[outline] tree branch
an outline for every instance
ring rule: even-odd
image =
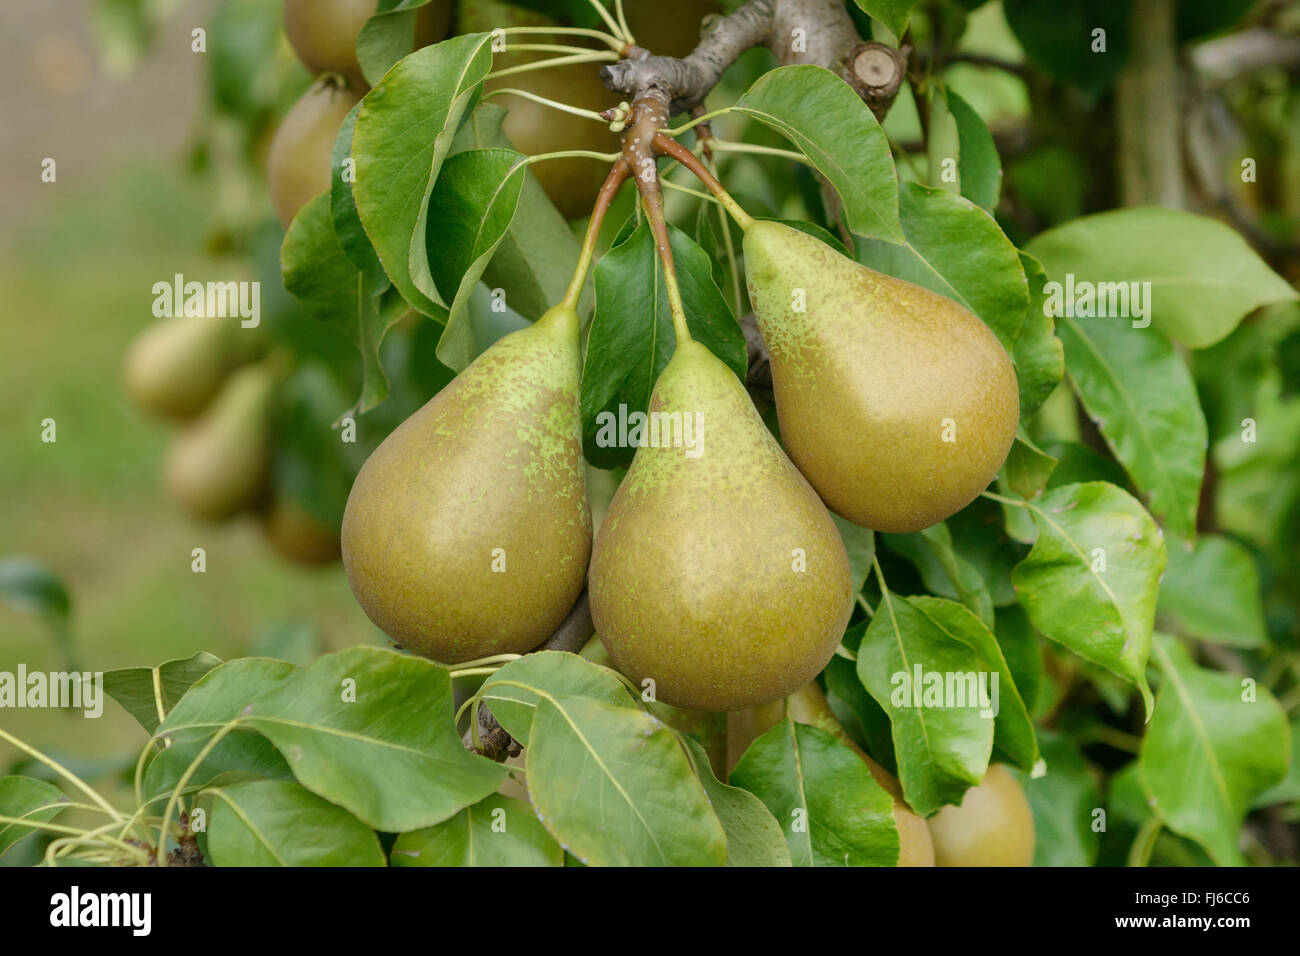
[[[671,112],[686,112],[700,104],[718,82],[726,68],[748,49],[767,45],[782,65],[805,64],[819,65],[839,75],[864,99],[880,119],[889,108],[903,79],[907,54],[882,44],[862,41],[841,0],[751,0],[729,16],[705,18],[700,44],[684,58],[660,56],[635,45],[624,50],[625,59],[601,69],[602,81],[611,89],[636,99],[654,92],[670,104]]]

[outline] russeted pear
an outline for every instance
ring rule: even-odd
[[[269,422],[272,396],[279,376],[275,368],[265,362],[243,367],[233,373],[204,413],[175,437],[168,449],[163,467],[164,486],[170,497],[196,518],[215,521],[226,519],[255,504],[265,485],[269,470]]]
[[[704,346],[685,338],[660,376],[650,397],[651,426],[604,518],[594,547],[589,588],[595,628],[616,666],[637,682],[654,679],[656,699],[678,707],[717,711],[738,709],[783,697],[812,679],[832,656],[852,609],[852,590],[845,548],[829,513],[768,432],[737,376]]]
[[[936,865],[946,867],[977,866],[1031,866],[1034,854],[1035,832],[1032,812],[1022,789],[1013,775],[1004,766],[993,764],[979,785],[967,790],[960,805],[945,807],[927,821],[933,841]]]
[[[267,541],[279,555],[295,563],[310,566],[327,565],[340,558],[340,538],[338,529],[320,520],[294,501],[279,496],[272,500],[262,516],[262,530]]]
[[[330,188],[332,154],[335,140],[344,119],[361,97],[358,93],[342,86],[328,76],[319,80],[294,104],[277,129],[268,152],[267,169],[269,191],[281,225],[287,228],[303,205],[318,194]]]
[[[811,682],[786,699],[728,715],[728,772],[733,769],[753,741],[764,734],[787,715],[795,722],[812,725],[835,736],[854,751],[863,761],[876,782],[894,797],[893,816],[899,833],[900,847],[898,867],[926,867],[935,865],[935,850],[926,822],[906,805],[899,782],[883,767],[862,750],[848,735],[838,721],[817,684]]]
[[[852,522],[883,532],[913,532],[941,521],[970,503],[996,476],[1015,438],[1019,413],[1017,380],[1005,348],[978,317],[951,299],[854,262],[813,237],[779,223],[758,220],[745,230],[745,263],[751,299],[770,356],[776,406],[785,449],[831,509]]]
[[[591,546],[591,526],[582,455],[579,403],[579,318],[572,306],[554,306],[533,325],[502,338],[386,438],[367,460],[351,488],[342,526],[343,561],[352,590],[368,617],[400,645],[436,661],[454,663],[501,653],[523,653],[539,645],[562,621],[581,592]]]
[[[180,421],[190,420],[206,407],[231,371],[252,356],[255,346],[251,330],[243,330],[237,320],[200,317],[175,317],[161,320],[145,328],[129,346],[123,363],[123,382],[126,393],[133,403],[147,414]]]

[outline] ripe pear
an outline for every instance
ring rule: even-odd
[[[205,408],[232,370],[252,356],[256,346],[252,331],[243,329],[237,320],[200,317],[175,317],[161,320],[146,328],[133,340],[126,353],[123,369],[124,388],[129,398],[141,411],[158,417],[187,422]]]
[[[295,103],[280,125],[271,143],[267,161],[269,190],[281,225],[287,228],[299,210],[313,197],[330,188],[333,146],[343,121],[360,98],[359,94],[340,85],[327,77],[319,80]]]
[[[291,562],[308,566],[328,565],[338,560],[341,554],[339,530],[320,520],[296,503],[286,498],[275,497],[262,516],[262,530],[267,541],[277,553]]]
[[[232,374],[205,412],[171,441],[163,466],[164,487],[171,498],[193,516],[210,521],[224,520],[255,504],[265,486],[269,470],[269,426],[271,402],[279,374],[267,362],[243,367]]]
[[[862,760],[877,783],[894,798],[893,814],[900,840],[900,853],[897,865],[901,867],[927,867],[935,865],[935,851],[926,822],[905,804],[900,783],[883,767],[862,750],[848,735],[835,717],[821,690],[813,681],[783,700],[728,715],[728,772],[733,769],[751,743],[788,715],[794,721],[814,726],[833,735],[853,750]]]
[[[594,625],[617,668],[638,682],[653,678],[656,699],[678,707],[711,711],[734,710],[783,697],[814,678],[834,652],[850,615],[853,598],[846,552],[829,513],[774,440],[735,374],[701,344],[684,339],[652,389],[649,410],[663,422],[659,437],[640,447],[609,508],[594,546],[589,588]],[[675,448],[668,421],[679,424]]]
[[[770,354],[775,401],[785,449],[831,509],[852,522],[883,532],[912,532],[933,525],[969,504],[995,478],[1015,438],[1019,414],[1017,381],[1010,359],[994,334],[978,317],[951,299],[854,262],[813,237],[776,222],[756,221],[745,230],[744,247],[748,284],[759,327]]]
[[[965,792],[961,805],[945,807],[927,821],[933,841],[936,865],[946,867],[971,866],[1030,866],[1034,855],[1035,833],[1032,813],[1024,792],[1015,778],[1005,767],[995,764],[990,767],[981,783]]]
[[[284,0],[284,19],[286,34],[299,59],[311,73],[336,72],[346,76],[353,89],[363,92],[367,87],[357,58],[357,41],[362,28],[378,9],[378,0]],[[446,36],[451,14],[451,0],[432,0],[418,10],[414,30],[414,49],[437,42]]]
[[[581,448],[579,400],[579,318],[572,306],[554,306],[531,326],[500,339],[390,435],[368,458],[351,489],[342,524],[343,561],[352,590],[368,617],[401,646],[446,664],[502,653],[523,653],[539,645],[561,623],[582,590],[591,544],[591,526]]]

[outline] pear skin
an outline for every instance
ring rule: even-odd
[[[853,599],[847,558],[840,535],[823,505],[768,432],[737,376],[702,345],[688,340],[680,344],[652,391],[650,412],[678,416],[692,427],[694,449],[664,441],[640,446],[610,506],[595,543],[590,578],[591,609],[596,629],[617,668],[635,680],[654,679],[656,699],[674,706],[702,710],[734,710],[781,698],[811,680],[832,656],[849,617]]]
[[[1003,765],[993,764],[979,785],[967,790],[960,805],[945,807],[927,821],[934,845],[935,865],[943,867],[984,866],[1031,866],[1034,854],[1035,832],[1032,812],[1023,790],[1013,775]]]
[[[371,621],[403,647],[448,664],[501,653],[523,653],[537,647],[560,624],[581,592],[591,547],[591,524],[581,447],[579,399],[579,319],[574,309],[557,305],[529,327],[500,339],[385,439],[364,464],[350,492],[342,527],[343,561],[353,593]]]
[[[192,516],[212,522],[227,519],[257,503],[269,476],[269,426],[271,401],[279,374],[265,363],[243,367],[232,374],[205,412],[172,440],[163,463],[164,486],[170,497]]]
[[[124,358],[123,383],[127,395],[140,410],[152,416],[179,421],[190,421],[207,406],[232,370],[253,355],[251,330],[242,330],[237,320],[200,317],[175,317],[161,320],[144,329],[131,343]]]
[[[311,86],[288,112],[276,132],[268,151],[267,170],[269,190],[280,223],[286,229],[303,206],[316,195],[330,188],[332,155],[334,143],[344,119],[361,97],[356,93],[324,77]]]
[[[794,721],[814,726],[833,735],[850,748],[862,759],[876,782],[894,798],[893,814],[900,840],[899,867],[931,867],[935,865],[935,850],[926,821],[911,810],[905,803],[899,781],[857,745],[848,735],[835,717],[819,686],[813,681],[786,699],[728,715],[727,730],[728,774],[733,769],[751,744],[788,715]]]
[[[744,247],[748,284],[760,331],[769,350],[776,406],[785,450],[830,508],[850,521],[882,532],[907,533],[934,525],[972,502],[997,475],[1014,440],[1020,412],[1015,371],[1000,341],[978,317],[951,299],[851,261],[819,240],[778,222],[757,221],[745,232]]]

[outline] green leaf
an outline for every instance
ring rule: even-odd
[[[477,341],[466,314],[471,294],[514,220],[527,169],[525,157],[510,149],[471,149],[451,155],[445,162],[429,199],[427,232],[429,268],[444,300],[450,303],[446,325],[437,347],[437,358],[451,369],[463,370],[487,344]]]
[[[1186,542],[1174,541],[1168,546],[1168,561],[1157,604],[1157,618],[1182,634],[1210,642],[1239,647],[1257,647],[1267,640],[1258,569],[1250,552],[1236,541],[1220,535],[1205,535],[1197,541],[1194,548]]]
[[[363,26],[357,40],[357,59],[366,80],[371,86],[377,85],[392,66],[415,49],[417,20],[420,10],[430,0],[385,0]],[[439,3],[445,0],[432,0]]]
[[[790,867],[792,862],[782,829],[761,800],[748,790],[722,783],[715,777],[704,749],[695,739],[683,735],[682,742],[687,750],[694,769],[704,787],[711,806],[726,833],[727,845],[726,865],[730,867]]]
[[[1127,61],[1129,53],[1129,25],[1131,0],[1057,0],[1049,5],[1035,0],[1003,0],[1003,11],[1007,22],[1032,65],[1051,76],[1089,92],[1097,92],[1110,86]],[[1095,30],[1104,30],[1105,51],[1094,50]]]
[[[722,865],[726,855],[726,836],[673,731],[647,713],[593,699],[545,696],[538,702],[525,755],[529,796],[543,824],[553,837],[586,865]]]
[[[355,124],[352,154],[357,166],[353,191],[358,213],[388,275],[405,300],[421,312],[440,316],[448,306],[434,284],[427,253],[426,218],[429,198],[462,118],[476,100],[492,60],[488,34],[469,34],[418,50],[397,63],[363,100]]]
[[[642,221],[626,240],[601,257],[595,268],[596,310],[588,335],[582,385],[584,448],[588,462],[601,469],[629,465],[636,449],[618,445],[618,423],[637,412],[646,413],[654,383],[675,350],[675,338],[662,271],[648,223]],[[692,336],[707,347],[743,380],[748,366],[744,335],[713,279],[708,255],[682,231],[670,226],[670,240],[684,307]]]
[[[401,311],[381,309],[380,290],[356,266],[339,241],[331,214],[330,194],[321,193],[306,204],[290,225],[281,248],[282,272],[285,286],[311,314],[322,320],[339,322],[358,347],[362,361],[363,383],[357,407],[362,413],[381,403],[388,396],[389,384],[379,358],[379,348],[387,329],[400,317]]]
[[[867,238],[857,243],[857,260],[886,274],[910,281],[951,298],[972,311],[992,329],[1009,353],[1013,348],[1029,307],[1028,286],[1018,253],[988,212],[961,196],[913,183],[904,183],[900,191],[900,205],[905,242],[904,246]]]
[[[297,669],[285,661],[257,658],[239,658],[213,668],[190,687],[153,732],[168,745],[151,758],[146,769],[143,787],[145,794],[152,797],[172,790],[214,734],[239,716],[256,696],[282,685]],[[189,779],[187,787],[199,787],[230,771],[253,773],[259,776],[288,779],[292,776],[284,759],[268,740],[250,728],[236,727],[215,745]]]
[[[1058,324],[1072,386],[1110,447],[1139,488],[1149,496],[1151,508],[1176,534],[1193,535],[1207,444],[1206,425],[1190,372],[1169,341],[1155,329],[1132,329],[1126,319],[1061,319]]]
[[[1033,714],[1038,703],[1044,670],[1042,649],[1039,638],[1024,611],[1018,603],[997,610],[995,633],[998,644],[1011,671],[1017,688],[1029,712]]]
[[[494,290],[503,290],[508,306],[527,318],[536,319],[562,298],[577,265],[581,245],[567,222],[551,202],[530,170],[525,176],[514,219],[483,272],[483,281]],[[479,147],[512,148],[502,128],[508,110],[494,103],[480,103],[461,128],[453,145],[453,152]]]
[[[844,543],[849,562],[854,595],[860,592],[871,570],[875,555],[875,536],[872,530],[852,523],[831,512],[833,519]]]
[[[828,663],[822,674],[826,689],[826,696],[834,714],[851,738],[856,740],[892,775],[897,776],[897,764],[894,752],[889,718],[867,691],[858,676],[855,661],[836,653]],[[842,639],[842,645],[855,659],[868,623],[863,622],[848,629]]]
[[[1035,834],[1034,866],[1090,866],[1095,865],[1100,844],[1100,836],[1093,828],[1095,811],[1103,806],[1096,781],[1075,744],[1066,736],[1042,730],[1039,739],[1046,770],[1045,775],[1025,781],[1025,792],[1034,816]]]
[[[1138,755],[1142,784],[1158,816],[1175,832],[1199,842],[1219,865],[1239,865],[1243,862],[1237,844],[1243,819],[1254,798],[1284,778],[1290,757],[1291,743],[1285,713],[1266,689],[1236,675],[1207,670],[1196,666],[1175,639],[1159,636],[1153,650],[1164,678],[1155,710]]]
[[[354,267],[368,277],[373,294],[382,293],[389,286],[389,281],[359,218],[352,190],[355,168],[351,160],[352,144],[357,116],[361,106],[359,101],[346,116],[336,137],[332,155],[330,198],[330,217],[338,244]]]
[[[107,671],[103,673],[104,690],[112,697],[148,731],[154,733],[168,713],[197,681],[222,663],[220,659],[206,652],[199,652],[189,658],[171,660],[155,667],[131,667]]]
[[[1293,717],[1290,723],[1291,754],[1288,769],[1285,778],[1254,799],[1253,806],[1260,807],[1300,801],[1300,717]]]
[[[855,0],[858,7],[874,19],[881,21],[895,36],[901,38],[906,31],[912,11],[918,0]]]
[[[521,744],[528,745],[533,717],[541,697],[583,697],[602,701],[611,705],[634,708],[635,704],[626,686],[611,670],[593,663],[575,654],[556,651],[538,651],[524,656],[507,664],[486,680],[481,688],[482,700],[489,705],[498,722]]]
[[[0,560],[0,601],[21,612],[65,621],[70,615],[71,602],[66,588],[61,580],[47,567],[33,559],[22,556],[8,556]]]
[[[554,867],[563,865],[564,852],[546,831],[526,801],[491,794],[479,802],[460,811],[456,816],[435,826],[401,834],[394,843],[390,855],[392,865],[402,867]]]
[[[947,108],[956,124],[959,142],[959,174],[961,195],[990,212],[997,206],[1002,176],[1000,160],[992,134],[978,113],[954,91],[948,90],[946,96]]]
[[[207,790],[203,795],[211,804],[206,838],[205,857],[215,866],[309,866],[332,867],[381,866],[386,864],[377,834],[345,810],[326,801],[296,783],[282,780],[253,780]]]
[[[857,672],[863,685],[889,717],[900,779],[908,805],[925,817],[949,803],[959,804],[968,787],[978,784],[986,771],[994,738],[994,721],[982,715],[979,700],[963,701],[963,706],[944,706],[945,701],[926,699],[926,679],[931,675],[979,674],[981,659],[972,647],[952,636],[906,598],[885,591],[858,649]],[[918,666],[923,674],[920,684],[915,681]]]
[[[244,722],[269,738],[285,757],[299,782],[316,794],[342,806],[375,829],[396,833],[436,824],[494,791],[507,776],[504,768],[465,749],[454,722],[450,672],[425,660],[374,647],[357,647],[320,658],[314,664],[289,676],[279,687],[258,696],[244,711]]]
[[[988,589],[977,568],[955,550],[950,531],[944,523],[940,523],[921,532],[903,535],[885,534],[883,538],[890,550],[908,559],[921,574],[926,590],[962,602],[990,627],[994,622],[993,605]]]
[[[65,808],[59,804],[67,804],[69,800],[58,787],[44,781],[17,775],[0,776],[0,816],[29,820],[34,823],[46,823],[51,821]],[[14,823],[0,823],[0,858],[19,841],[37,831],[33,828]]]
[[[1057,459],[1036,446],[1021,428],[1004,465],[1003,474],[1010,490],[1024,498],[1034,498],[1043,491],[1057,463]]]
[[[1016,370],[1019,392],[1021,421],[1025,421],[1038,410],[1062,380],[1065,370],[1064,350],[1061,341],[1056,337],[1054,320],[1044,309],[1044,288],[1047,277],[1042,265],[1033,257],[1021,252],[1019,257],[1028,281],[1029,304],[1012,352],[1012,359]]]
[[[1026,249],[1042,261],[1049,275],[1060,284],[1071,274],[1077,290],[1080,283],[1151,282],[1147,316],[1167,336],[1192,348],[1204,348],[1222,339],[1249,313],[1262,305],[1294,298],[1297,293],[1261,260],[1238,233],[1216,220],[1175,209],[1143,208],[1113,211],[1077,219],[1033,238]],[[1063,307],[1071,307],[1062,289],[1059,298]]]
[[[1032,770],[1039,756],[1034,726],[1028,709],[1018,689],[1012,672],[993,633],[986,624],[966,607],[948,600],[927,596],[917,596],[909,599],[909,603],[926,616],[948,636],[969,646],[978,654],[985,670],[997,673],[999,679],[997,709],[994,724],[994,744],[1013,762],[1027,772]]]
[[[1145,670],[1150,645],[1159,580],[1166,563],[1165,543],[1156,524],[1136,500],[1116,486],[1098,481],[1055,488],[1027,504],[1038,527],[1038,537],[1030,554],[1013,569],[1012,579],[1021,603],[1035,627],[1045,635],[1138,687],[1150,716],[1152,701]]]
[[[782,66],[764,73],[737,102],[732,109],[756,119],[790,139],[838,191],[850,229],[856,234],[901,243],[905,237],[899,219],[897,176],[886,138],[870,109],[841,78],[817,65]]]
[[[849,747],[825,731],[786,719],[777,724],[751,745],[730,776],[732,783],[756,795],[767,807],[784,832],[792,861],[797,866],[892,866],[897,864],[899,849],[898,831],[893,819],[893,798],[875,781],[863,760]]]

